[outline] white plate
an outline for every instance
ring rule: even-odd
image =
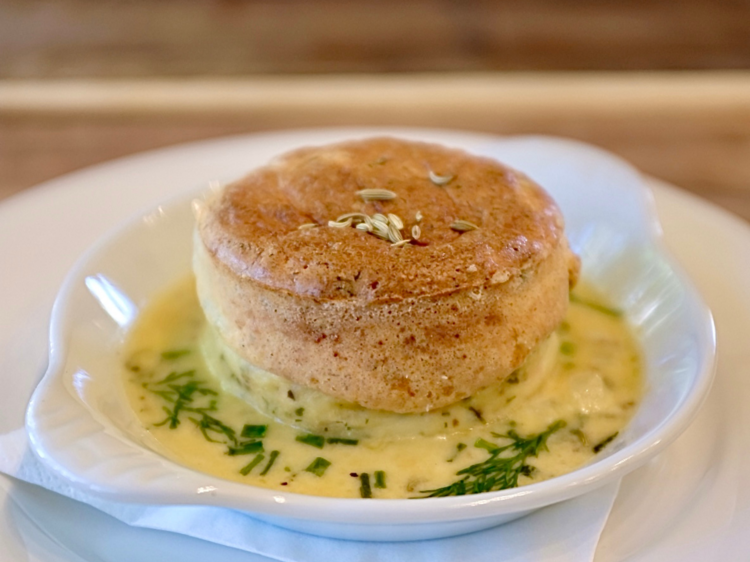
[[[740,373],[750,363],[738,336],[750,325],[750,305],[741,285],[750,283],[747,259],[750,235],[746,227],[730,217],[663,188],[656,193],[669,206],[660,208],[667,240],[700,285],[717,315],[723,364],[711,400],[689,432],[649,466],[628,477],[623,485],[640,489],[638,494],[622,494],[604,537],[600,551],[603,560],[621,559],[637,547],[647,548],[639,559],[688,559],[693,552],[711,555],[719,549],[745,548],[740,532],[747,523],[748,485],[738,478],[740,471],[748,467],[748,447],[740,432],[742,409],[732,407],[750,396],[750,389]],[[171,149],[95,168],[51,183],[46,189],[31,191],[0,206],[0,262],[8,266],[0,279],[0,380],[5,390],[0,399],[0,430],[5,431],[20,425],[26,399],[44,364],[46,320],[52,296],[64,273],[78,254],[116,220],[148,205],[155,197],[175,194],[184,188],[218,176],[218,169],[232,178],[258,162],[249,159],[239,164],[235,159],[243,139],[232,139]],[[74,549],[80,548],[82,531],[98,524],[116,542],[120,533],[136,533],[89,509],[79,527],[63,516],[65,500],[44,498],[44,493],[14,485],[11,493],[58,542],[65,535]],[[6,559],[20,559],[24,540],[37,549],[48,548],[16,508],[8,508],[0,514],[0,543],[16,555]],[[151,532],[139,532],[145,544],[183,544],[190,560],[192,540]],[[289,133],[264,138],[269,154],[257,156],[263,159],[289,144]],[[122,559],[122,552],[101,551],[90,551],[103,560]],[[146,559],[136,541],[126,542],[132,558]],[[446,140],[446,136],[435,132],[435,140]],[[59,554],[60,559],[77,559],[67,554]],[[81,220],[70,223],[71,213]],[[644,502],[643,497],[653,497],[655,502]]]
[[[120,339],[139,306],[190,270],[193,224],[190,202],[196,193],[190,192],[115,230],[87,253],[68,276],[55,303],[52,316],[50,368],[33,395],[26,417],[31,446],[53,472],[95,497],[152,505],[190,504],[233,508],[290,529],[337,538],[392,541],[440,538],[489,528],[527,514],[531,510],[580,495],[628,474],[669,445],[688,426],[707,393],[713,376],[714,336],[710,315],[685,276],[673,269],[660,247],[649,195],[636,171],[599,149],[560,139],[494,139],[480,136],[457,144],[478,153],[487,153],[526,172],[543,184],[562,208],[571,245],[584,261],[583,276],[606,293],[626,314],[642,338],[647,393],[630,423],[595,461],[571,473],[521,488],[470,496],[377,502],[358,499],[325,498],[242,485],[190,470],[154,453],[144,442],[142,428],[119,393]],[[304,144],[319,144],[320,132],[301,135]],[[254,155],[259,141],[248,140],[241,148]],[[455,144],[448,133],[443,142]],[[344,138],[363,134],[346,132]]]

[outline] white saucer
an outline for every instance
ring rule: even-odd
[[[748,421],[741,402],[750,398],[750,354],[744,342],[750,329],[750,228],[736,218],[661,184],[654,189],[668,247],[693,277],[714,312],[718,330],[720,362],[717,381],[708,402],[691,429],[655,461],[627,477],[601,543],[597,560],[682,560],[733,559],[750,551],[750,540],[742,536],[750,521],[750,485],[740,477],[750,468],[750,441],[741,430]],[[294,133],[269,134],[264,145],[269,153],[248,155],[247,161],[238,162],[235,154],[243,138],[207,142],[164,150],[100,166],[56,180],[5,202],[0,208],[0,349],[0,433],[22,426],[26,402],[45,365],[48,315],[56,290],[75,258],[105,230],[157,200],[212,180],[233,178],[288,145]],[[257,560],[261,558],[170,534],[133,529],[93,510],[39,489],[0,478],[0,500],[5,506],[0,512],[0,562],[14,560],[140,560],[173,559],[194,560],[220,556],[230,560]],[[445,134],[434,132],[435,140],[445,139]]]

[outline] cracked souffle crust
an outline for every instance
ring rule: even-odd
[[[387,138],[380,138],[323,147],[304,148],[286,155],[230,185],[208,203],[209,210],[200,222],[200,234],[209,252],[236,275],[275,289],[319,300],[360,299],[370,302],[386,302],[413,297],[443,295],[464,289],[502,283],[543,261],[563,239],[563,220],[556,206],[547,194],[525,176],[490,159],[439,146]],[[413,225],[421,230],[418,241],[399,247],[360,229],[328,227],[328,222],[350,212],[396,214],[404,222],[403,238],[410,238]],[[391,201],[366,201],[356,193],[364,189],[387,189],[397,196]],[[457,220],[469,221],[480,228],[462,233],[450,227]],[[315,228],[298,229],[302,224],[317,224]]]
[[[579,263],[568,247],[559,210],[545,192],[525,176],[494,161],[444,147],[388,138],[378,138],[294,151],[211,195],[198,213],[194,257],[197,293],[208,320],[228,349],[252,366],[244,371],[261,370],[307,389],[313,389],[351,405],[402,413],[421,412],[448,405],[507,378],[561,322],[567,309],[569,285],[575,281]],[[403,227],[394,238],[417,239],[399,246],[356,223],[336,225],[336,219],[351,212],[398,217],[392,222]],[[361,191],[388,190],[390,200],[365,201]],[[229,382],[250,392],[260,392],[251,376]]]

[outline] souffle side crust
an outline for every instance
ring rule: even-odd
[[[579,263],[566,241],[562,216],[552,199],[529,178],[495,161],[436,145],[389,138],[377,138],[296,150],[210,196],[198,214],[194,262],[199,298],[208,318],[227,344],[249,363],[292,382],[365,407],[403,413],[421,412],[451,404],[503,379],[519,367],[529,353],[560,324],[567,308],[569,287],[577,277]],[[399,234],[367,231],[374,218],[397,229]]]

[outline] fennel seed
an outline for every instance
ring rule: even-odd
[[[456,231],[461,232],[465,232],[478,229],[478,226],[470,222],[465,220],[460,219],[453,222],[450,226],[450,228]]]
[[[403,229],[404,227],[403,221],[402,221],[400,217],[393,213],[389,213],[387,216],[391,224],[392,224],[399,230]]]
[[[351,226],[352,224],[352,220],[353,219],[349,218],[342,222],[336,221],[328,221],[328,225],[329,227],[340,228],[347,228]]]
[[[450,182],[454,177],[453,175],[448,175],[442,176],[435,173],[429,170],[429,177],[431,182],[439,186],[443,186]]]
[[[364,189],[356,192],[365,202],[374,201],[389,201],[394,199],[398,196],[395,192],[385,189]]]

